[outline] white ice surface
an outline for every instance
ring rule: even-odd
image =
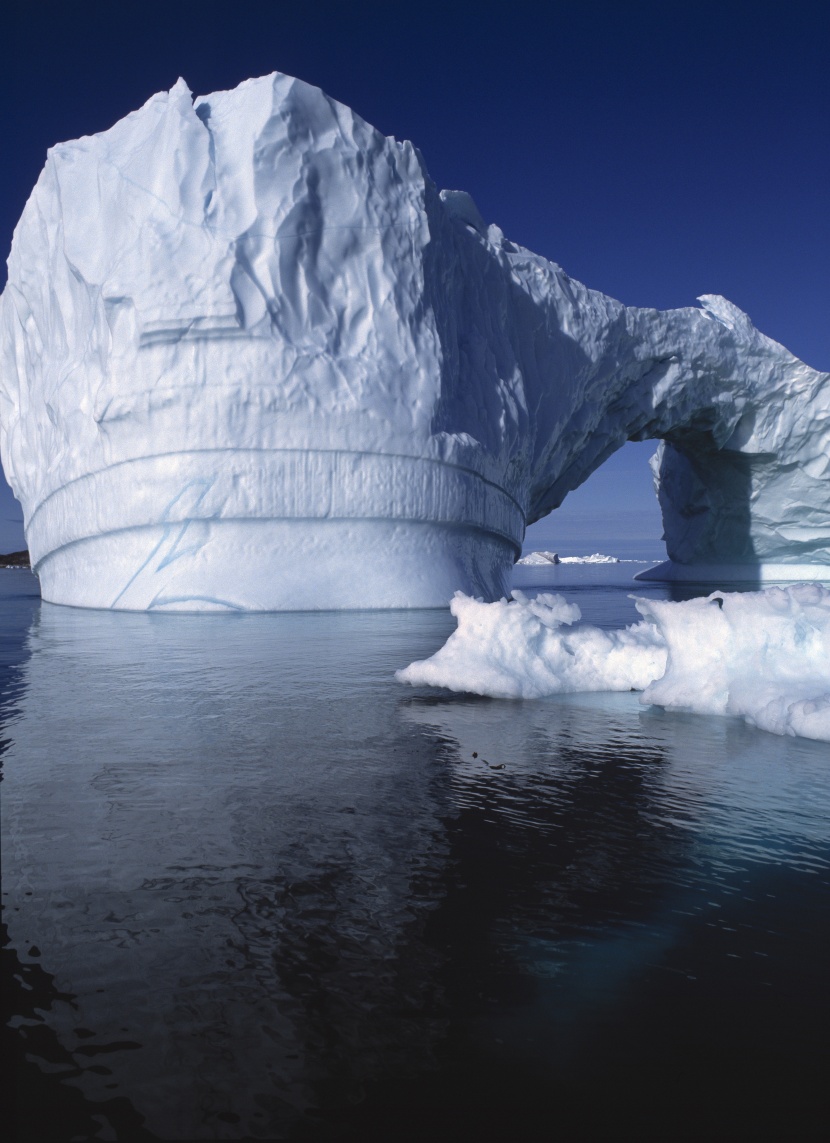
[[[428,660],[415,662],[396,674],[401,682],[438,686],[501,698],[534,698],[564,692],[643,689],[665,670],[666,645],[653,622],[642,622],[620,631],[607,632],[591,626],[573,626],[581,617],[580,608],[559,595],[546,593],[530,598],[515,590],[512,599],[488,603],[458,593],[450,604],[459,626],[440,650]]]
[[[16,228],[0,310],[0,451],[6,474],[23,508],[28,545],[46,600],[89,606],[140,609],[245,609],[446,605],[454,588],[494,599],[505,592],[527,525],[555,508],[626,440],[663,439],[656,474],[670,559],[683,565],[830,564],[830,382],[758,331],[738,308],[714,294],[701,297],[701,307],[666,311],[628,307],[573,280],[558,265],[517,245],[484,221],[468,193],[435,188],[414,145],[387,137],[318,89],[277,72],[195,100],[182,79],[105,132],[54,146]]]
[[[583,556],[563,556],[559,557],[559,562],[565,564],[613,564],[623,562],[637,562],[635,561],[623,561],[616,557],[606,555],[599,553]]]
[[[542,566],[550,564],[614,564],[624,562],[640,562],[642,561],[620,560],[619,558],[599,553],[583,556],[560,556],[555,552],[542,551],[530,553],[517,560],[517,565],[528,566]]]
[[[533,552],[517,560],[517,566],[545,566],[553,564],[557,564],[561,562],[558,554],[551,552]]]
[[[830,591],[817,584],[800,584],[757,592],[715,594],[684,602],[635,599],[643,620],[622,630],[608,631],[578,623],[579,608],[558,595],[539,595],[533,600],[516,591],[513,600],[487,603],[458,594],[450,605],[459,625],[443,647],[429,659],[416,662],[396,673],[399,681],[503,698],[536,698],[564,692],[642,690],[641,702],[674,710],[737,716],[766,731],[830,741]]]

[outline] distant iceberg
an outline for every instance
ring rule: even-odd
[[[626,440],[660,439],[655,471],[670,562],[660,576],[688,569],[719,579],[757,567],[830,572],[830,380],[757,331],[739,309],[718,295],[703,295],[700,307],[665,311],[628,307],[571,279],[559,266],[512,242],[483,219],[468,193],[435,188],[414,145],[388,138],[315,87],[278,73],[195,99],[182,79],[105,132],[54,146],[16,228],[0,310],[0,455],[23,511],[28,545],[45,600],[82,606],[156,611],[440,606],[458,589],[492,600],[506,593],[528,524],[552,511]]]
[[[817,584],[800,584],[757,592],[722,593],[681,602],[636,598],[636,607],[644,619],[624,629],[608,631],[578,623],[581,610],[558,595],[542,594],[532,598],[515,591],[512,599],[487,604],[458,593],[450,605],[459,627],[430,659],[414,662],[395,675],[403,683],[435,686],[499,698],[532,699],[560,693],[642,690],[641,702],[674,710],[737,716],[766,731],[830,741],[830,591]]]
[[[565,564],[616,564],[624,562],[634,562],[639,563],[648,561],[624,560],[611,556],[598,553],[584,556],[559,556],[557,552],[539,551],[530,553],[517,560],[517,565],[528,566],[537,566]]]
[[[541,566],[556,565],[561,562],[560,558],[557,553],[542,551],[532,552],[516,561],[517,565],[528,566]]]

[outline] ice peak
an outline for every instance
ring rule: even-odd
[[[713,294],[704,294],[697,299],[705,312],[710,314],[732,331],[748,332],[754,328],[748,315],[737,306],[721,295]]]
[[[473,198],[468,192],[456,190],[441,190],[440,197],[451,217],[457,218],[462,222],[471,227],[483,236],[487,236],[487,226],[483,219]]]

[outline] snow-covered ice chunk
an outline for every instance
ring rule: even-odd
[[[591,626],[572,626],[582,617],[578,606],[555,594],[541,594],[532,599],[515,590],[512,599],[488,603],[457,593],[449,606],[459,625],[443,647],[428,660],[415,662],[395,674],[401,682],[430,685],[502,698],[534,698],[566,692],[643,689],[665,671],[666,645],[655,624],[647,620],[620,631],[607,632]]]
[[[556,565],[561,562],[560,558],[557,553],[544,551],[539,551],[530,553],[517,560],[517,566],[541,566]]]
[[[641,701],[673,709],[741,717],[751,724],[773,733],[797,735],[830,741],[830,591],[819,584],[798,584],[755,592],[715,593],[711,596],[680,603],[647,599],[637,600],[639,613],[656,625],[667,644],[668,658],[666,672],[648,685]]]
[[[138,610],[444,606],[456,588],[493,600],[504,594],[528,524],[551,511],[627,439],[663,439],[657,473],[669,556],[684,565],[830,564],[829,376],[813,370],[753,328],[748,318],[722,297],[703,296],[700,307],[662,312],[628,307],[575,281],[554,263],[517,245],[484,220],[468,193],[436,189],[415,146],[387,137],[318,89],[278,72],[195,100],[182,80],[104,132],[53,147],[16,229],[0,309],[0,455],[23,509],[28,546],[47,601]]]
[[[500,698],[536,698],[564,692],[642,690],[641,702],[675,710],[736,716],[767,731],[830,741],[830,591],[817,584],[799,584],[758,592],[718,593],[684,602],[635,599],[642,621],[617,632],[573,624],[580,618],[579,609],[558,595],[539,595],[533,600],[516,591],[513,599],[488,604],[459,594],[450,605],[459,627],[430,659],[413,663],[395,675],[403,683],[437,686]]]

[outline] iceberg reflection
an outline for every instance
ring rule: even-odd
[[[699,1064],[689,1055],[701,1012],[715,1020],[707,1065],[736,1050],[734,1020],[744,1020],[739,1047],[759,1066],[751,1041],[761,1017],[768,1023],[763,1067],[801,1068],[827,991],[814,954],[818,906],[826,902],[830,825],[826,745],[770,737],[741,724],[642,710],[635,695],[579,695],[519,704],[401,689],[392,676],[396,665],[439,647],[453,626],[449,614],[424,612],[185,616],[79,611],[43,605],[32,622],[15,705],[6,712],[2,857],[11,942],[22,965],[39,962],[56,980],[50,1008],[16,1014],[21,1037],[46,1024],[77,1071],[61,1073],[105,1120],[115,1097],[127,1099],[148,1132],[162,1138],[389,1138],[390,1126],[457,1140],[504,1115],[564,1107],[592,1084],[612,1088],[624,1074],[629,1101],[644,1095],[631,1069],[649,1068],[649,1090],[682,1067],[699,1080]],[[801,1047],[795,1044],[791,1012],[799,1012]],[[730,993],[728,971],[745,964]],[[799,983],[781,992],[782,972]]]

